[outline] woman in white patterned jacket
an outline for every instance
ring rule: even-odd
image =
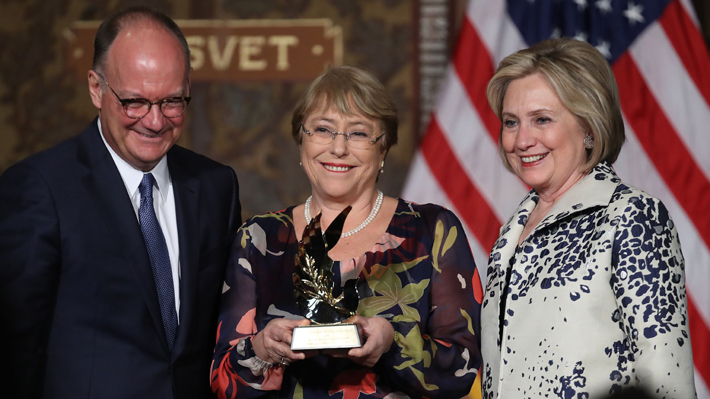
[[[499,144],[500,155],[506,167],[532,188],[503,228],[489,258],[487,286],[482,310],[483,398],[524,398],[537,397],[590,398],[607,397],[631,389],[659,398],[693,398],[695,394],[684,275],[684,261],[676,228],[661,201],[622,182],[612,168],[625,139],[616,83],[610,66],[601,53],[587,43],[570,39],[551,39],[511,55],[501,62],[487,89],[489,104],[502,123]]]

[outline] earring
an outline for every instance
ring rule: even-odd
[[[380,170],[379,171],[381,174],[384,173],[384,161],[382,161]]]
[[[299,161],[299,165],[302,166],[302,161]]]
[[[584,147],[587,149],[592,149],[594,146],[594,139],[589,133],[584,139]]]

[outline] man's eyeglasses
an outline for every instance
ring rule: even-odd
[[[331,144],[337,135],[343,135],[345,138],[348,146],[358,149],[368,149],[377,142],[385,135],[384,133],[376,137],[373,135],[363,131],[354,131],[346,133],[331,131],[323,127],[318,127],[311,132],[306,130],[303,124],[301,124],[301,129],[309,138],[313,143],[320,144]]]
[[[120,98],[107,81],[102,77],[103,80],[122,105],[124,112],[129,118],[136,119],[141,119],[149,113],[153,104],[158,105],[162,114],[167,118],[176,118],[183,114],[192,97],[174,97],[152,102],[144,98],[136,98],[124,99]]]

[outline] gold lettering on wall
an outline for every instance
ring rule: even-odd
[[[191,57],[191,63],[193,70],[195,70],[203,68],[205,64],[205,56],[204,52],[205,40],[203,37],[197,36],[187,36],[186,38],[188,45],[190,49]]]
[[[261,50],[266,40],[264,36],[246,36],[242,38],[242,44],[240,48],[240,53],[239,68],[246,71],[253,70],[262,70],[266,69],[267,61],[263,59],[257,59],[257,57],[261,55]]]
[[[325,19],[305,19],[297,20],[176,20],[185,35],[190,49],[193,81],[239,81],[262,80],[310,80],[321,74],[327,65],[340,65],[342,61],[342,35],[340,27],[332,25],[332,21]],[[100,21],[77,22],[63,33],[67,41],[66,55],[68,63],[74,68],[78,79],[86,80],[86,72],[90,69],[93,52],[93,40]]]
[[[277,59],[276,70],[288,70],[289,66],[288,51],[288,46],[296,46],[298,43],[298,37],[292,35],[290,36],[273,36],[269,38],[269,44],[277,47]]]
[[[230,66],[233,54],[238,41],[236,36],[228,36],[222,51],[220,50],[217,36],[212,35],[208,37],[208,51],[213,68],[219,71],[227,70]],[[191,36],[187,38],[189,43],[189,38],[194,38],[203,39],[198,36]],[[192,54],[192,45],[190,45],[191,51]]]

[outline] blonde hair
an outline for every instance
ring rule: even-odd
[[[588,43],[568,38],[546,40],[508,56],[502,60],[488,85],[487,92],[488,102],[500,121],[505,94],[509,84],[514,80],[538,73],[553,87],[562,102],[580,123],[581,129],[594,138],[593,148],[587,151],[587,161],[584,166],[584,171],[589,171],[601,161],[615,162],[625,140],[625,135],[616,82],[610,65],[601,53]],[[502,147],[500,130],[498,147],[501,158],[506,168],[512,170]]]
[[[368,117],[378,121],[379,127],[384,136],[380,141],[383,151],[387,152],[398,140],[398,123],[397,110],[395,105],[385,88],[372,74],[351,66],[339,66],[337,67],[330,67],[310,84],[308,88],[295,107],[292,118],[292,136],[299,145],[302,141],[302,134],[300,126],[311,113],[323,107],[334,106],[341,114],[350,115],[359,112]]]

